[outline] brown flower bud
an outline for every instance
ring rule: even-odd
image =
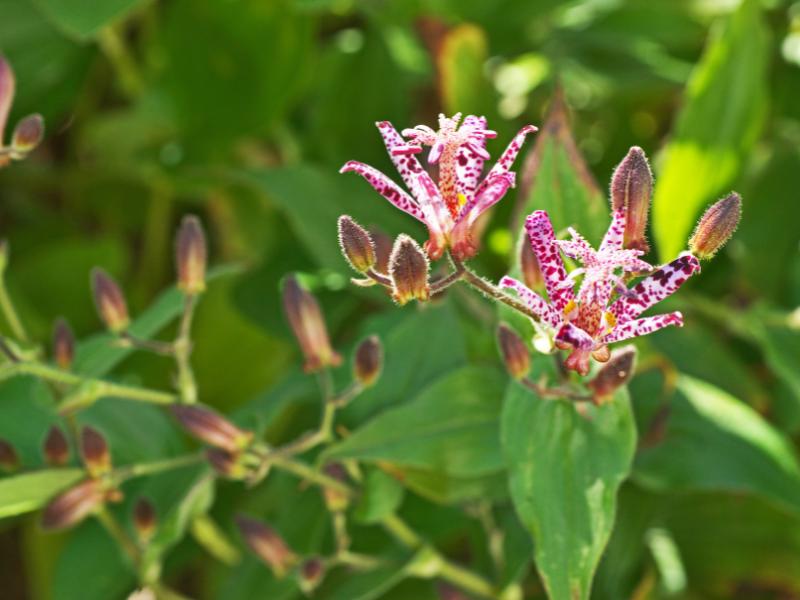
[[[0,439],[0,470],[4,471],[8,473],[16,471],[20,466],[20,460],[15,448],[11,443],[4,439]]]
[[[329,366],[336,366],[341,364],[341,356],[332,349],[325,322],[316,298],[301,286],[295,278],[290,276],[286,279],[283,290],[283,305],[288,320],[305,358],[304,369],[308,372],[314,372]]]
[[[66,437],[60,427],[53,425],[49,430],[43,444],[43,455],[48,465],[55,467],[63,466],[68,462],[70,454],[69,444]]]
[[[367,387],[373,385],[380,375],[383,361],[383,349],[380,340],[377,336],[373,335],[362,341],[356,349],[354,361],[354,377],[362,386]]]
[[[340,490],[330,487],[325,486],[323,489],[323,496],[328,510],[332,512],[340,512],[346,510],[349,504],[349,499],[347,495]],[[326,465],[323,470],[326,475],[344,484],[348,481],[346,469],[339,463],[332,462]]]
[[[53,499],[45,508],[42,515],[42,526],[48,530],[64,529],[78,523],[101,506],[106,498],[107,492],[104,491],[102,482],[95,479],[87,479]]]
[[[723,247],[731,237],[736,229],[741,217],[741,198],[738,193],[733,192],[709,207],[699,221],[695,230],[689,241],[689,250],[699,259],[711,259],[719,249]]]
[[[206,459],[214,470],[221,476],[230,479],[240,480],[245,478],[247,474],[246,466],[241,462],[242,454],[238,452],[229,452],[220,448],[208,448],[206,451]]]
[[[90,475],[96,478],[110,471],[111,469],[111,457],[108,444],[104,436],[97,430],[89,426],[84,426],[81,430],[80,445],[81,457]]]
[[[649,245],[646,236],[646,229],[652,193],[653,179],[649,164],[644,151],[638,147],[632,147],[626,156],[615,169],[611,183],[611,204],[614,211],[622,210],[626,211],[626,219],[624,239],[624,247],[641,250],[645,252],[649,251]]]
[[[92,270],[92,285],[95,304],[99,315],[109,330],[114,333],[121,333],[125,331],[129,324],[128,310],[124,296],[118,284],[102,269],[97,267]]]
[[[246,447],[251,441],[253,437],[252,432],[241,429],[219,414],[208,408],[196,405],[180,405],[176,404],[169,407],[172,413],[183,427],[193,436],[208,444],[234,453]]]
[[[538,261],[528,240],[527,236],[523,236],[520,246],[519,262],[521,275],[523,282],[530,289],[535,290],[543,285],[543,276]]]
[[[63,370],[68,370],[73,363],[75,351],[75,339],[71,328],[66,320],[62,318],[58,318],[55,322],[53,330],[53,353],[56,365]]]
[[[350,217],[346,215],[341,215],[338,221],[338,233],[340,246],[343,254],[352,268],[356,271],[363,273],[375,266],[377,260],[373,241],[369,233]]]
[[[266,524],[252,518],[239,514],[236,518],[237,526],[247,545],[273,572],[277,578],[282,578],[297,561],[297,557],[289,548],[277,532]]]
[[[9,113],[13,102],[15,91],[15,79],[13,71],[7,60],[2,56],[0,56],[0,147],[3,145],[4,133]]]
[[[375,270],[381,273],[388,273],[389,269],[389,262],[392,250],[393,244],[392,238],[383,231],[376,227],[370,227],[369,232],[375,248],[376,259]]]
[[[44,121],[42,116],[38,114],[33,114],[25,117],[17,124],[13,132],[11,145],[14,153],[17,157],[23,157],[38,146],[44,135]]]
[[[145,544],[151,540],[155,532],[157,523],[157,517],[155,508],[151,501],[143,497],[138,498],[133,507],[133,522],[136,533],[140,543]]]
[[[531,362],[529,350],[523,340],[507,324],[502,323],[498,326],[497,333],[498,342],[505,366],[512,378],[519,380],[527,376],[530,370]]]
[[[413,299],[428,301],[430,293],[428,278],[429,264],[427,256],[417,242],[407,235],[402,234],[397,237],[392,250],[389,269],[393,284],[393,298],[401,306]]]
[[[325,574],[325,564],[321,557],[313,556],[304,560],[300,566],[297,574],[299,587],[304,594],[309,595],[320,585]]]
[[[599,404],[609,399],[617,389],[626,384],[634,376],[636,351],[635,346],[627,346],[613,351],[610,358],[599,370],[594,379],[587,384],[592,391],[595,404]]]
[[[205,290],[205,277],[207,258],[207,245],[203,227],[198,217],[191,215],[187,215],[182,220],[176,236],[176,264],[178,276],[178,288],[188,295],[199,294]]]

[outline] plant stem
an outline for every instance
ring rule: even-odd
[[[524,304],[518,300],[510,296],[476,274],[459,261],[452,258],[454,266],[463,270],[461,279],[474,288],[479,290],[489,297],[505,304],[513,309],[538,322],[540,317],[532,311]]]
[[[137,567],[140,560],[140,553],[139,549],[109,511],[104,506],[96,514],[97,519],[115,541],[124,551],[129,557],[133,564]]]
[[[144,88],[144,82],[136,64],[119,32],[112,26],[107,26],[100,30],[98,40],[99,46],[108,59],[115,71],[119,79],[121,89],[130,100],[140,96]]]
[[[354,491],[348,486],[338,480],[316,470],[302,462],[291,459],[278,456],[270,456],[269,460],[271,460],[274,466],[294,474],[303,479],[316,484],[322,487],[326,487],[350,497],[354,496]]]
[[[155,474],[196,464],[198,464],[204,460],[204,455],[201,453],[179,456],[152,462],[136,464],[118,469],[115,473],[116,478],[120,481],[124,481],[131,478]]]
[[[177,386],[182,402],[189,404],[197,402],[197,388],[190,362],[190,356],[192,348],[191,339],[191,325],[198,297],[192,293],[185,297],[184,309],[179,328],[178,336],[173,345],[173,349],[178,370]]]
[[[418,548],[424,543],[421,537],[416,534],[407,524],[394,514],[393,514],[381,520],[381,524],[403,545],[410,548]]]
[[[28,343],[28,337],[25,329],[20,319],[12,301],[8,293],[4,277],[0,276],[0,307],[9,326],[13,335],[18,341]]]
[[[463,278],[465,266],[460,262],[451,259],[453,263],[454,269],[450,274],[432,283],[430,287],[431,294],[434,295],[440,293],[450,286]]]

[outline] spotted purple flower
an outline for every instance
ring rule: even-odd
[[[459,126],[462,117],[459,113],[450,118],[440,115],[438,131],[423,125],[403,130],[402,137],[388,120],[376,123],[391,158],[410,194],[377,169],[358,161],[349,161],[340,169],[342,173],[352,171],[362,175],[373,188],[398,208],[424,223],[429,231],[429,238],[424,247],[430,259],[438,259],[449,247],[454,257],[461,260],[469,258],[478,251],[472,236],[472,229],[479,216],[500,200],[515,183],[515,174],[509,170],[521,148],[527,134],[537,130],[533,125],[524,126],[510,143],[498,161],[481,181],[484,163],[490,156],[485,148],[486,139],[497,137],[495,132],[486,128],[486,118],[468,115]],[[438,165],[438,182],[434,180],[422,166],[415,155],[423,151],[423,146],[431,146],[427,162]]]
[[[572,350],[565,366],[582,374],[588,373],[590,357],[601,361],[609,359],[608,344],[648,334],[670,325],[682,326],[683,320],[680,312],[637,318],[647,309],[673,293],[692,275],[700,269],[698,259],[688,252],[656,270],[639,258],[643,252],[637,249],[625,249],[623,245],[626,216],[624,210],[613,211],[611,224],[598,250],[594,250],[576,231],[569,229],[573,240],[557,240],[547,213],[539,209],[527,217],[526,228],[532,248],[541,268],[548,301],[512,277],[503,277],[500,286],[515,290],[521,299],[538,317],[558,348]],[[641,272],[651,273],[631,288],[627,288],[623,278]],[[561,253],[580,263],[580,267],[567,274]],[[575,279],[582,277],[580,286],[575,294]]]

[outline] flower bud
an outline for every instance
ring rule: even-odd
[[[139,497],[133,507],[133,521],[135,530],[140,543],[145,544],[151,540],[155,532],[157,523],[157,517],[154,505],[147,498]]]
[[[373,267],[377,262],[374,243],[368,232],[347,215],[342,215],[338,221],[338,233],[340,246],[343,254],[352,268],[360,273],[364,273]]]
[[[649,246],[646,236],[646,229],[652,193],[653,179],[648,161],[642,149],[638,147],[632,147],[626,156],[615,169],[611,183],[611,204],[614,211],[624,210],[626,214],[624,241],[624,247],[649,252]]]
[[[519,380],[527,376],[530,370],[531,362],[529,350],[521,338],[506,323],[502,323],[498,326],[497,333],[498,342],[505,366],[512,378]]]
[[[689,250],[699,259],[711,259],[719,249],[723,247],[732,236],[738,225],[741,215],[741,198],[738,193],[733,192],[709,207],[699,221],[695,230],[689,241]]]
[[[241,429],[228,420],[211,409],[196,405],[181,405],[175,404],[169,408],[183,428],[187,430],[191,435],[208,444],[234,453],[246,447],[251,441],[253,436],[252,432]]]
[[[103,485],[101,481],[94,479],[87,479],[53,499],[45,508],[42,515],[42,526],[48,530],[64,529],[78,523],[102,505],[108,493],[103,490]]]
[[[238,452],[231,453],[220,448],[208,448],[206,451],[206,458],[210,465],[220,476],[230,479],[239,480],[244,479],[247,474],[247,469],[241,460],[242,454]]]
[[[383,350],[382,345],[378,337],[374,335],[362,341],[356,349],[354,361],[354,378],[364,387],[368,387],[374,384],[380,375],[383,361]]]
[[[294,277],[288,277],[285,282],[283,290],[283,301],[284,309],[290,325],[304,355],[305,359],[304,369],[308,372],[314,372],[329,366],[338,366],[341,362],[341,356],[332,349],[328,335],[327,328],[319,306],[315,297],[302,287]]]
[[[10,110],[12,105],[15,92],[15,79],[13,71],[7,60],[2,56],[0,56],[0,147],[3,147],[4,132]]]
[[[527,236],[523,236],[520,246],[519,262],[521,275],[523,282],[529,289],[533,290],[542,287],[544,280],[538,261],[528,240]]]
[[[63,370],[68,370],[73,363],[75,351],[75,340],[74,335],[67,321],[62,318],[60,318],[55,321],[53,332],[53,353],[56,365]]]
[[[176,264],[178,276],[178,288],[187,295],[199,294],[205,290],[205,275],[207,259],[207,247],[205,235],[201,222],[196,216],[187,215],[182,220],[176,236]]]
[[[51,466],[56,467],[64,466],[68,462],[70,453],[69,445],[66,437],[60,427],[53,425],[48,432],[43,445],[43,453],[46,463]]]
[[[611,353],[609,360],[599,370],[594,379],[587,384],[592,391],[595,404],[600,404],[610,398],[616,390],[626,384],[634,376],[636,351],[635,346],[626,346]]]
[[[264,523],[243,515],[238,515],[235,520],[238,528],[247,545],[273,572],[277,578],[282,578],[286,573],[297,561],[297,557],[288,547],[284,541],[276,531]]]
[[[39,145],[44,135],[44,121],[42,116],[38,114],[33,114],[25,117],[17,124],[13,132],[11,145],[13,151],[16,156],[21,157],[29,153]]]
[[[89,426],[85,426],[81,429],[80,444],[80,450],[82,459],[91,477],[96,478],[110,471],[111,467],[111,457],[108,444],[104,436],[97,430]]]
[[[369,233],[374,245],[376,258],[375,270],[381,273],[388,273],[389,269],[389,264],[393,243],[392,238],[383,231],[375,227],[370,227]]]
[[[330,512],[340,512],[346,510],[349,504],[349,497],[341,491],[337,489],[326,486],[323,489],[323,495],[326,506]],[[327,464],[323,470],[326,475],[344,484],[347,482],[347,473],[344,467],[339,463],[333,462]]]
[[[325,565],[323,561],[320,557],[314,556],[304,560],[300,566],[297,574],[299,587],[304,594],[309,595],[320,585],[325,574]]]
[[[92,285],[95,304],[99,315],[109,330],[114,333],[121,333],[125,331],[129,324],[128,310],[124,296],[119,286],[103,269],[95,267],[92,271]]]
[[[404,234],[397,237],[391,253],[389,269],[393,284],[393,298],[401,306],[413,299],[424,301],[429,299],[429,286],[428,279],[429,263],[427,257],[416,241]]]
[[[4,439],[0,439],[0,470],[8,473],[16,471],[20,466],[20,460],[15,448],[11,443]]]

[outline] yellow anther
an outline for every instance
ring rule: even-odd
[[[458,193],[457,195],[458,205],[460,207],[462,207],[466,204],[467,200],[466,196],[462,193]]]
[[[571,299],[564,308],[563,311],[565,318],[569,318],[575,312],[577,308],[577,304],[575,300]]]
[[[617,320],[614,314],[608,311],[604,312],[604,320],[606,327],[606,333],[610,333],[615,327],[617,323]]]

